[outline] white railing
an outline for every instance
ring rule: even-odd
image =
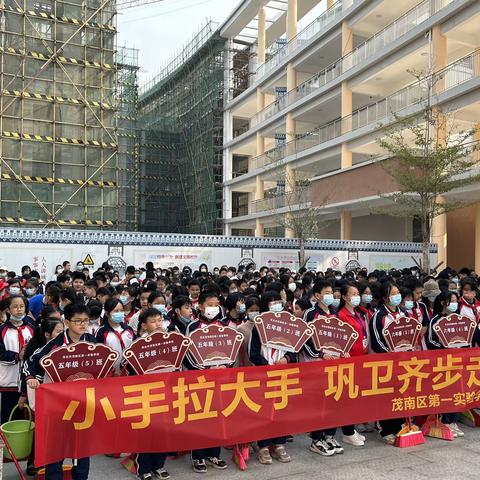
[[[444,69],[434,74],[433,78],[418,81],[394,93],[383,99],[355,111],[349,116],[336,119],[311,131],[296,139],[251,159],[252,170],[262,168],[272,164],[279,163],[285,158],[343,135],[369,125],[388,122],[395,115],[401,115],[404,109],[420,104],[426,100],[429,90],[428,83],[432,84],[437,94],[459,85],[480,75],[480,49],[479,49],[449,65]]]
[[[278,49],[272,57],[264,63],[259,66],[256,72],[256,80],[258,80],[264,76],[274,68],[281,63],[282,60],[296,50],[304,47],[309,44],[312,38],[325,28],[332,22],[339,17],[342,11],[342,0],[337,0],[329,9],[324,12],[299,33],[290,41]]]
[[[311,202],[311,189],[310,185],[306,186],[300,185],[302,186],[297,186],[297,190],[293,192],[284,193],[253,201],[251,203],[250,213],[253,214],[273,210],[277,210],[286,207],[294,209],[297,207],[304,207]]]
[[[253,116],[251,120],[251,127],[269,118],[304,97],[324,86],[360,63],[365,61],[373,55],[413,29],[444,8],[457,0],[425,0],[407,12],[367,40],[352,51],[319,72]]]

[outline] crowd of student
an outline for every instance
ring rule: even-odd
[[[5,422],[15,405],[35,407],[34,394],[41,383],[49,380],[39,362],[55,347],[80,341],[101,342],[121,353],[138,337],[161,329],[190,335],[194,330],[213,323],[232,326],[244,334],[246,353],[237,359],[236,366],[269,365],[330,359],[308,342],[299,354],[287,353],[263,346],[253,321],[257,314],[268,311],[279,312],[285,310],[309,322],[320,316],[336,316],[353,326],[359,335],[350,352],[351,356],[388,352],[388,347],[381,330],[392,320],[402,315],[414,317],[422,324],[422,346],[426,349],[443,348],[433,328],[439,319],[456,311],[479,322],[480,309],[476,273],[466,268],[457,272],[448,268],[433,276],[422,274],[418,268],[369,272],[365,269],[343,273],[339,271],[313,272],[303,268],[296,272],[286,268],[274,269],[265,267],[255,270],[255,266],[214,268],[211,272],[204,263],[194,271],[189,267],[155,268],[149,261],[144,268],[128,267],[122,276],[106,263],[92,274],[78,261],[74,271],[66,260],[49,282],[41,281],[38,273],[25,266],[19,274],[0,266],[0,361],[1,423]],[[361,448],[365,442],[364,432],[378,428],[380,439],[391,446],[402,425],[403,419],[379,419],[378,425],[341,426],[343,443]],[[263,464],[291,461],[285,446],[290,437],[259,439],[255,445],[257,460]],[[136,455],[137,474],[140,479],[170,478],[165,466],[166,453],[146,453]],[[312,452],[325,456],[344,453],[342,444],[336,439],[334,429],[310,432]],[[194,472],[206,473],[207,465],[220,470],[227,468],[219,447],[191,451]],[[77,460],[73,473],[74,480],[88,479],[89,458]],[[61,462],[46,466],[46,480],[63,479]],[[463,436],[454,413],[442,416],[455,436]],[[183,368],[198,369],[204,367],[186,359]],[[35,474],[32,457],[27,465],[27,473]],[[120,361],[114,366],[116,375],[124,374]],[[477,327],[473,345],[480,344]]]

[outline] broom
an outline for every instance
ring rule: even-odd
[[[454,440],[454,435],[452,431],[448,426],[441,422],[440,415],[430,415],[427,419],[422,428],[422,433],[426,436],[452,441]]]
[[[421,430],[415,425],[413,425],[411,417],[407,417],[405,426],[397,433],[395,441],[395,446],[401,448],[406,448],[411,447],[425,443],[425,439],[423,434]]]
[[[234,446],[232,454],[232,461],[238,465],[239,469],[243,471],[247,469],[247,462],[249,458],[249,444],[238,444]]]

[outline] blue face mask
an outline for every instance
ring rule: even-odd
[[[240,314],[241,314],[245,313],[246,309],[246,305],[244,303],[240,303],[238,309]]]
[[[272,312],[279,312],[283,311],[283,305],[280,303],[275,303],[269,307],[269,310]]]
[[[452,302],[447,306],[447,310],[451,313],[453,313],[457,312],[458,308],[458,303],[456,302]]]
[[[327,306],[329,306],[333,304],[334,298],[333,294],[327,294],[323,295],[323,303]]]
[[[19,295],[21,291],[22,290],[18,287],[10,287],[9,290],[10,295]]]
[[[331,305],[334,308],[338,308],[340,304],[340,299],[334,299]]]
[[[366,304],[370,304],[372,302],[373,298],[373,296],[369,294],[363,294],[361,298],[362,298],[362,302]]]
[[[411,310],[414,308],[414,301],[410,301],[412,300],[408,301],[405,301],[404,304],[406,309]]]
[[[167,313],[167,309],[165,305],[163,304],[156,304],[152,306],[163,315],[166,315]]]
[[[350,302],[353,307],[357,307],[360,305],[361,301],[361,297],[359,295],[355,295],[350,297]]]
[[[119,324],[123,322],[125,317],[125,316],[124,312],[113,312],[111,315],[111,319],[113,323]]]
[[[119,298],[119,299],[123,305],[127,305],[129,301],[129,297],[124,295],[121,295]]]
[[[389,298],[389,300],[392,306],[397,307],[402,301],[402,295],[400,294],[394,294],[396,295],[391,295]]]

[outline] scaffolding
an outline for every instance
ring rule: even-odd
[[[139,229],[147,231],[164,231],[205,234],[222,234],[222,189],[223,103],[226,50],[225,40],[219,36],[217,23],[208,22],[173,60],[141,90],[139,101],[139,127],[141,131],[139,166]]]
[[[117,174],[118,196],[118,210],[117,217],[119,230],[134,231],[138,229],[138,202],[139,188],[138,163],[140,134],[137,127],[138,101],[138,49],[122,47],[117,50],[115,63],[117,70],[116,80],[115,99],[117,108],[116,115],[116,121],[118,144]]]
[[[116,0],[0,0],[0,223],[62,228],[73,226],[88,229],[128,227],[134,224],[130,208],[123,207],[124,192],[119,196],[119,182],[123,181],[118,169],[118,142],[116,121],[117,99],[115,47],[116,31]]]

